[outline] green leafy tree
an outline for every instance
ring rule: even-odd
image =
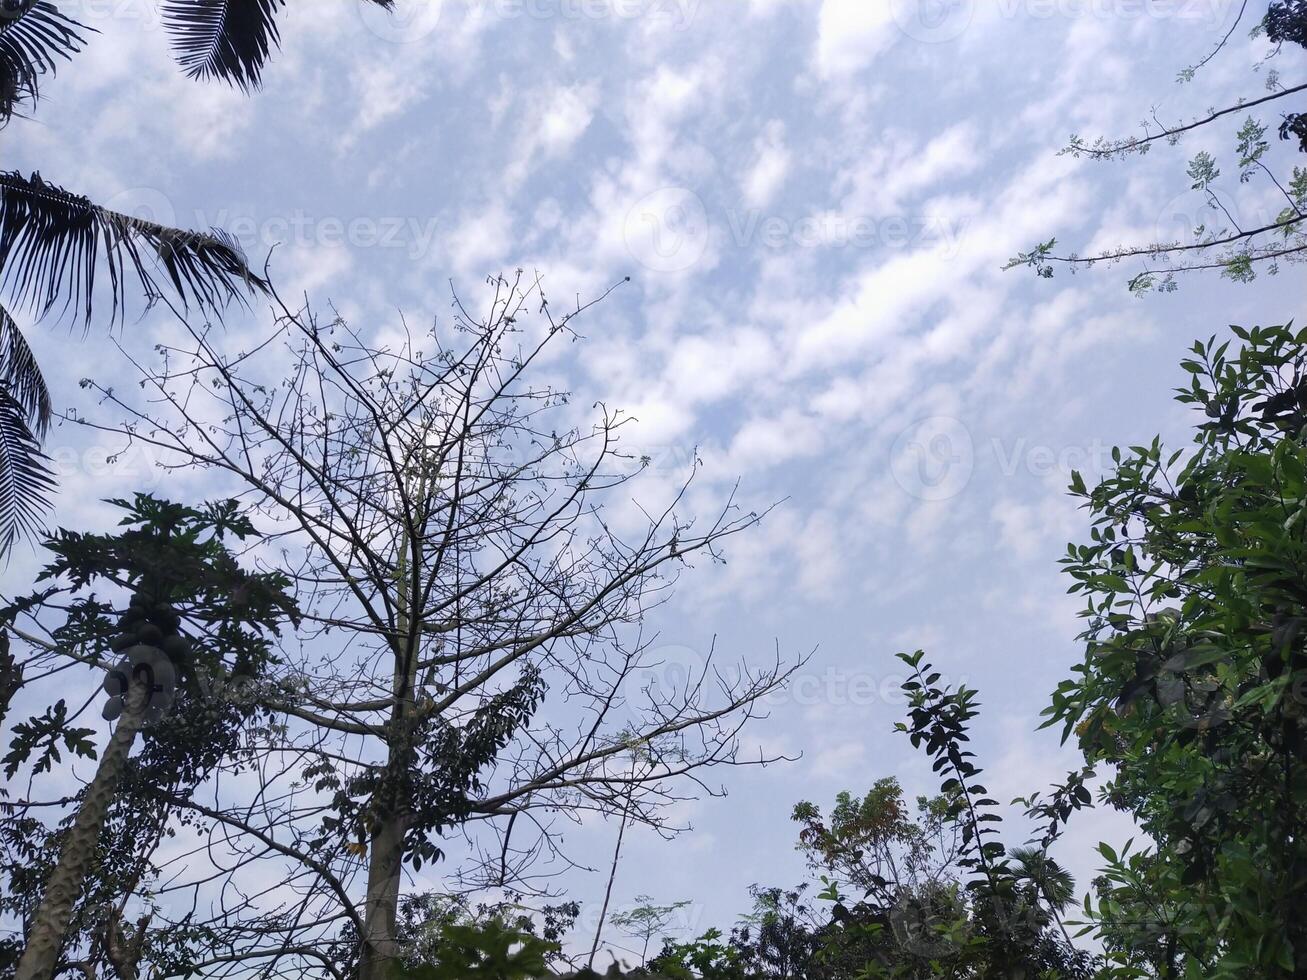
[[[637,904],[630,908],[617,911],[612,918],[613,924],[627,935],[640,941],[641,947],[639,958],[642,966],[647,962],[650,945],[656,939],[662,938],[670,924],[681,910],[689,907],[692,903],[684,900],[662,905],[654,903],[649,895],[638,895],[635,900]]]
[[[719,929],[711,929],[692,941],[684,943],[668,943],[662,952],[650,965],[652,970],[673,980],[751,980],[752,974],[747,970],[745,954],[738,943],[730,942]]]
[[[138,494],[133,501],[112,501],[126,513],[116,533],[60,532],[45,543],[53,558],[38,577],[38,591],[0,609],[0,622],[8,640],[30,649],[30,655],[15,663],[18,689],[79,666],[114,670],[119,655],[132,656],[135,668],[123,682],[119,720],[91,783],[73,799],[46,800],[32,794],[6,803],[0,822],[0,841],[15,861],[5,863],[6,884],[0,909],[24,920],[26,937],[17,977],[43,979],[53,975],[68,947],[113,967],[120,977],[134,976],[147,939],[143,928],[128,938],[118,915],[150,869],[149,855],[165,832],[173,804],[233,751],[252,706],[220,695],[231,677],[257,678],[274,656],[269,640],[285,619],[297,615],[280,573],[249,572],[240,566],[228,545],[254,538],[254,528],[230,500],[195,509]],[[62,750],[94,759],[93,729],[77,725],[78,716],[97,700],[94,696],[73,712],[64,699],[14,728],[4,764],[7,778],[49,771]],[[165,677],[175,712],[150,711],[151,696],[164,690]],[[65,812],[62,825],[52,829],[35,814]],[[105,593],[130,595],[130,603],[116,609]],[[11,966],[20,949],[12,942],[3,950]],[[129,755],[140,738],[144,741],[135,759]]]
[[[1041,823],[1037,846],[1012,850],[1002,841],[1003,807],[983,783],[983,771],[969,747],[971,726],[979,711],[976,691],[962,686],[955,690],[940,685],[941,675],[918,653],[897,655],[913,673],[901,686],[909,701],[908,720],[895,726],[931,758],[933,771],[939,776],[942,820],[957,827],[957,892],[944,896],[937,888],[923,895],[909,892],[897,909],[896,937],[915,960],[894,960],[879,966],[878,976],[1056,977],[1065,980],[1093,975],[1093,958],[1072,946],[1062,927],[1060,911],[1073,884],[1049,853],[1069,812],[1088,800],[1076,774],[1047,801],[1025,800],[1027,815]]]
[[[1113,452],[1114,470],[1091,489],[1077,473],[1071,486],[1093,517],[1091,541],[1069,547],[1064,563],[1075,592],[1086,597],[1085,659],[1054,694],[1046,722],[1077,738],[1088,763],[1111,772],[1104,799],[1135,818],[1152,846],[1101,849],[1108,864],[1090,920],[1126,976],[1288,978],[1307,972],[1307,926],[1300,912],[1307,902],[1307,780],[1302,762],[1307,745],[1307,548],[1303,519],[1307,501],[1307,332],[1279,326],[1234,331],[1240,346],[1214,338],[1194,344],[1177,400],[1200,411],[1192,449],[1169,452],[1158,441]]]
[[[824,887],[814,907],[804,890],[754,889],[755,909],[727,936],[714,929],[690,943],[667,943],[650,968],[670,977],[704,980],[869,980],[873,978],[1025,978],[1043,980],[1085,980],[1105,974],[1102,959],[1074,946],[1061,921],[1074,896],[1074,880],[1050,853],[1071,813],[1092,801],[1084,785],[1088,771],[1073,773],[1045,798],[1037,794],[1020,802],[1038,830],[1030,844],[1009,848],[1001,841],[1002,805],[990,796],[968,745],[971,724],[979,712],[976,691],[939,687],[940,675],[918,653],[899,655],[913,672],[902,688],[909,699],[908,721],[898,726],[917,748],[925,749],[942,781],[939,795],[918,798],[913,812],[895,779],[879,779],[863,797],[840,793],[828,819],[812,802],[798,803],[792,815],[800,825],[799,846]]]
[[[394,970],[395,975],[406,980],[534,980],[549,975],[550,957],[557,952],[557,946],[529,933],[511,927],[495,918],[479,925],[449,924],[442,930],[440,943],[431,962],[416,966]]]
[[[563,960],[562,941],[575,924],[580,912],[580,903],[570,901],[536,907],[526,904],[526,896],[511,892],[502,901],[473,903],[466,895],[425,892],[402,895],[398,903],[397,938],[401,950],[400,965],[405,968],[418,968],[438,961],[449,928],[457,926],[475,929],[489,925],[494,932],[513,931],[537,943],[551,969]],[[329,956],[340,976],[354,976],[358,973],[360,956],[356,936],[331,944]],[[465,938],[470,934],[465,931],[459,934]]]

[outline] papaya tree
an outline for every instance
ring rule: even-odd
[[[172,795],[187,793],[233,752],[254,708],[250,702],[223,696],[233,677],[256,679],[277,655],[271,644],[282,622],[296,615],[282,575],[243,568],[230,548],[253,539],[255,530],[230,499],[196,509],[141,495],[113,503],[125,512],[119,531],[109,533],[59,532],[45,543],[53,557],[38,577],[38,591],[10,602],[0,613],[9,646],[30,651],[14,664],[16,694],[29,687],[36,698],[58,678],[58,691],[77,690],[70,678],[91,671],[90,696],[74,711],[62,697],[42,714],[14,725],[9,750],[3,761],[7,780],[26,773],[32,791],[4,802],[1,835],[14,862],[6,862],[3,910],[24,922],[23,941],[6,947],[7,958],[22,951],[15,970],[19,980],[48,980],[75,950],[84,962],[111,965],[121,978],[135,976],[147,936],[143,925],[129,934],[120,918],[139,885],[152,874],[149,856],[169,829]],[[101,701],[105,719],[117,721],[90,782],[76,796],[45,799],[36,792],[39,776],[61,761],[60,750],[95,759],[94,729],[77,724],[81,714]]]

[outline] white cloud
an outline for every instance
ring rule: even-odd
[[[598,99],[598,88],[591,84],[569,86],[556,86],[546,89],[541,95],[527,99],[524,107],[517,113],[519,130],[517,148],[504,173],[503,186],[510,191],[517,190],[543,158],[554,159],[566,157],[591,124]]]
[[[471,206],[443,240],[441,249],[433,255],[433,259],[442,261],[446,267],[455,270],[457,280],[476,282],[487,276],[509,271],[501,267],[510,250],[515,217],[505,201],[499,200]]]
[[[891,46],[897,38],[898,28],[894,20],[889,0],[823,0],[819,17],[816,59],[819,72],[823,77],[844,75],[866,67]]]
[[[744,179],[743,190],[746,204],[752,208],[765,208],[771,203],[789,173],[791,158],[785,143],[785,126],[782,120],[771,120],[755,143],[755,162]]]

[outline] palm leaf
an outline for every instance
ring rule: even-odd
[[[23,105],[34,106],[39,96],[39,78],[46,73],[53,74],[61,60],[68,60],[73,53],[80,51],[85,39],[78,31],[92,29],[62,14],[51,0],[0,0],[0,126],[8,121]]]
[[[102,261],[107,270],[112,302],[111,324],[126,312],[125,279],[133,275],[152,302],[163,295],[169,285],[185,308],[193,304],[217,314],[232,299],[244,300],[243,289],[267,291],[270,285],[250,270],[240,244],[221,231],[199,232],[178,230],[99,207],[90,200],[43,181],[37,173],[26,179],[17,172],[0,171],[0,283],[18,303],[41,317],[61,306],[60,315],[71,311],[89,325],[96,288],[96,271]]]
[[[187,76],[196,79],[222,79],[246,91],[259,86],[262,70],[272,50],[278,46],[280,40],[275,17],[286,0],[169,0],[163,7],[165,23],[172,38],[178,62]]]
[[[55,482],[49,459],[41,450],[39,441],[29,425],[27,410],[5,383],[0,383],[0,554],[7,553],[18,539],[35,537],[45,529],[42,514],[50,509],[50,495],[55,488]]]
[[[41,436],[48,430],[52,414],[50,395],[42,373],[30,348],[14,320],[4,308],[0,306],[0,384],[22,408],[36,435]]]
[[[275,18],[285,5],[285,0],[167,0],[163,8],[165,22],[172,39],[178,62],[188,77],[205,80],[221,79],[247,92],[260,86],[262,71],[271,53],[281,42]],[[367,0],[389,9],[394,0]]]

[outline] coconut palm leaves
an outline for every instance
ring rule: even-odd
[[[38,173],[26,178],[16,172],[0,172],[0,285],[17,304],[39,316],[71,314],[89,326],[97,293],[97,271],[103,266],[108,278],[111,324],[126,311],[125,284],[133,279],[153,301],[170,289],[184,305],[216,312],[249,289],[267,290],[268,284],[249,269],[243,252],[233,238],[218,230],[205,233],[178,230],[97,206],[87,199],[41,179]]]
[[[1075,883],[1072,874],[1051,858],[1044,849],[1032,847],[1013,847],[1008,854],[1012,860],[1012,869],[1017,880],[1027,884],[1034,889],[1039,898],[1055,911],[1061,911],[1075,900]]]
[[[262,70],[271,52],[279,46],[280,38],[275,18],[285,4],[285,0],[168,0],[163,7],[164,16],[180,66],[189,77],[204,80],[219,79],[247,91],[259,87]],[[394,0],[364,0],[388,9],[392,7]]]
[[[165,0],[163,14],[179,65],[189,77],[202,80],[222,80],[247,92],[259,86],[263,67],[281,40],[275,19],[287,0]],[[0,124],[8,120],[22,105],[34,106],[39,94],[39,77],[55,71],[59,63],[79,51],[86,40],[79,31],[93,30],[61,13],[53,0],[0,0]],[[390,10],[395,0],[360,0]]]
[[[79,51],[85,39],[78,31],[90,29],[59,12],[56,6],[47,0],[0,0],[0,127],[25,106],[29,109],[34,106],[39,96],[39,80],[42,75],[54,73],[61,61],[70,59],[71,55]]]
[[[38,435],[44,434],[51,420],[52,409],[49,391],[31,350],[12,318],[4,308],[0,306],[0,387],[11,397]]]
[[[170,294],[183,306],[216,316],[232,299],[243,300],[247,291],[266,291],[269,284],[251,271],[237,242],[223,233],[182,231],[105,209],[34,174],[27,178],[15,171],[0,171],[0,289],[14,305],[38,318],[56,315],[91,324],[93,313],[108,298],[108,325],[118,324],[125,313],[129,291],[139,286],[150,304]],[[8,551],[16,538],[36,532],[55,482],[38,442],[50,420],[49,396],[37,365],[9,313],[0,306],[0,555]],[[181,68],[192,78],[222,80],[246,92],[258,87],[265,64],[280,42],[276,19],[286,0],[166,0],[162,10]],[[40,81],[82,48],[88,28],[60,12],[55,0],[0,0],[0,126],[38,103]],[[389,9],[394,0],[361,0]]]
[[[202,80],[223,79],[246,91],[258,86],[262,70],[270,53],[280,43],[275,16],[285,0],[171,0],[163,8],[166,25],[171,36],[179,65],[189,77]]]
[[[0,306],[0,553],[7,553],[17,537],[34,535],[41,527],[39,515],[47,509],[54,482],[46,457],[40,450],[40,437],[48,427],[52,412],[48,390],[31,351],[16,324],[5,309]]]
[[[97,299],[109,299],[107,323],[116,324],[127,310],[128,285],[139,286],[150,302],[170,293],[183,305],[218,314],[230,300],[243,301],[245,290],[266,290],[269,284],[250,270],[239,244],[218,230],[207,233],[182,231],[109,210],[34,175],[0,171],[0,288],[15,304],[38,318],[54,315],[90,325]],[[18,538],[37,534],[54,485],[53,475],[39,446],[51,416],[50,395],[35,359],[9,313],[0,306],[0,554],[7,552]]]

